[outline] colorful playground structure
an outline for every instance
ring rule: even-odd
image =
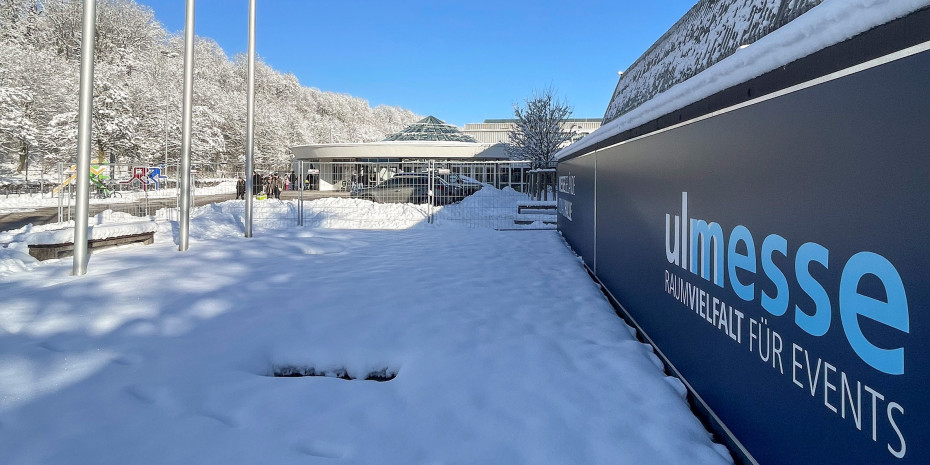
[[[137,181],[144,191],[152,185],[156,191],[161,187],[161,180],[167,179],[167,176],[163,174],[164,166],[156,167],[131,167],[132,176],[127,180],[117,182],[120,184],[129,185]],[[103,197],[110,197],[114,193],[112,180],[111,176],[105,173],[108,167],[107,163],[100,163],[94,159],[90,168],[90,179],[91,183]],[[76,166],[72,165],[66,172],[73,173],[59,185],[52,190],[53,194],[57,194],[63,189],[74,182],[77,177]]]

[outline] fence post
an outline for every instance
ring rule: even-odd
[[[299,175],[297,181],[299,185],[298,190],[298,226],[304,226],[303,214],[304,216],[303,198],[305,174],[305,161],[301,159],[298,163],[298,169]]]
[[[428,223],[432,225],[434,221],[433,214],[433,205],[435,201],[435,174],[436,176],[435,161],[430,159],[428,166],[428,170],[429,174],[428,179],[428,197],[429,201],[428,212]]]
[[[540,174],[537,167],[534,171],[533,178],[534,188],[533,186],[535,200],[539,202],[542,198],[542,193],[540,187]]]

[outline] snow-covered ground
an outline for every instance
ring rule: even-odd
[[[635,340],[555,231],[501,231],[459,227],[455,222],[408,222],[415,209],[345,199],[386,218],[381,230],[277,227],[291,210],[288,202],[260,202],[252,239],[242,238],[240,200],[193,209],[190,251],[176,251],[176,226],[164,220],[142,222],[117,212],[98,215],[90,223],[123,231],[155,228],[156,244],[103,250],[91,255],[87,276],[71,277],[71,258],[37,263],[24,253],[24,244],[40,240],[52,227],[31,227],[0,233],[0,291],[0,462],[7,464],[331,463],[448,464],[724,464],[732,461],[689,411],[680,381],[665,376],[651,348]],[[275,378],[272,370],[289,367],[364,378],[371,372],[397,373],[392,381],[345,380],[333,377]]]

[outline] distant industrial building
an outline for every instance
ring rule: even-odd
[[[472,137],[479,142],[491,144],[501,143],[510,144],[509,132],[513,129],[516,119],[488,119],[481,123],[466,123],[461,133]],[[573,131],[575,134],[571,142],[574,142],[589,134],[600,127],[602,120],[599,118],[571,118],[564,121],[562,125],[563,130],[567,132]]]

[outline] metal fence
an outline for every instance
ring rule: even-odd
[[[411,227],[422,223],[443,224],[500,229],[554,229],[556,221],[555,170],[532,170],[528,162],[421,161],[417,162],[376,161],[352,162],[328,162],[298,161],[289,167],[260,167],[256,172],[252,218],[258,228],[317,227],[355,229],[388,229]],[[179,213],[176,166],[148,166],[115,163],[92,165],[90,215],[108,210],[139,216],[177,221]],[[236,178],[245,176],[240,165],[201,165],[193,170],[193,206],[236,199]],[[57,200],[59,222],[74,219],[76,169],[60,164],[57,180],[46,183],[46,192]],[[244,219],[243,203],[223,203],[223,212]]]
[[[107,210],[126,213],[136,216],[177,220],[179,214],[178,169],[176,165],[155,165],[116,163],[91,165],[90,215]],[[195,205],[232,199],[235,195],[235,179],[241,170],[241,166],[222,164],[198,166],[192,170],[192,185],[194,189],[191,203]],[[46,184],[47,192],[58,200],[58,213],[59,221],[73,220],[76,189],[76,167],[59,164],[57,168],[57,182]]]
[[[448,224],[499,229],[555,229],[555,177],[535,176],[528,162],[499,161],[495,162],[448,161],[395,162],[391,161],[337,162],[298,161],[295,174],[300,188],[297,211],[299,225],[312,227],[357,228],[373,229],[402,226],[411,226],[421,223]]]
[[[528,171],[529,181],[527,193],[530,198],[539,201],[556,201],[556,168],[541,168]]]

